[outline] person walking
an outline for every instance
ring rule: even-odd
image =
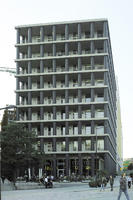
[[[104,191],[105,181],[105,177],[102,177],[101,180],[101,186],[100,191],[104,190],[102,191]]]
[[[131,188],[132,180],[130,176],[129,175],[127,179],[128,185],[129,190]]]
[[[114,179],[113,176],[110,176],[109,180],[111,189],[112,192],[113,190]]]
[[[117,200],[120,200],[120,198],[123,191],[125,195],[127,200],[130,200],[128,193],[127,187],[127,183],[126,174],[125,173],[123,174],[122,175],[120,179],[120,186],[118,198]]]

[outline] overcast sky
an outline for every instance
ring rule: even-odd
[[[14,27],[18,25],[31,24],[52,22],[65,21],[88,19],[107,18],[109,22],[111,40],[114,64],[116,74],[118,78],[120,96],[122,117],[122,121],[124,144],[124,158],[133,157],[133,132],[132,128],[133,110],[133,65],[132,63],[133,53],[133,0],[67,0],[2,0],[0,6],[0,67],[15,67],[15,63],[14,60],[16,56],[15,48],[14,46],[16,42],[16,33]],[[0,90],[1,94],[0,103],[0,108],[8,104],[15,104],[15,80],[14,76],[8,73],[0,72]],[[2,112],[0,112],[0,117],[2,116]]]

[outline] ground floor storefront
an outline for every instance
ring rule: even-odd
[[[109,174],[115,174],[116,172],[116,164],[110,155],[106,153],[98,153],[100,154],[91,153],[93,154],[77,153],[74,154],[61,154],[55,155],[57,154],[52,155],[48,154],[50,155],[45,154],[43,159],[38,163],[30,163],[30,167],[29,165],[27,169],[22,168],[17,170],[17,177],[28,175],[29,179],[32,177],[36,176],[41,177],[43,174],[50,175],[54,176],[54,178],[62,177],[66,176],[66,177],[74,175],[77,176],[85,176],[83,177],[90,176],[95,176],[98,171],[105,171]]]

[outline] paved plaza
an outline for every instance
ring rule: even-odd
[[[1,200],[117,200],[117,198],[119,190],[118,184],[116,182],[113,193],[110,190],[109,184],[107,187],[105,190],[106,191],[100,191],[100,188],[89,188],[88,184],[86,183],[54,183],[54,188],[50,189],[40,188],[42,189],[24,190],[2,191],[1,196]],[[130,198],[130,200],[133,200],[133,185],[132,188],[129,190],[128,190]],[[121,200],[125,200],[126,199],[123,193],[121,199]]]

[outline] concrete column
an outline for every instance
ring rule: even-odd
[[[78,118],[81,118],[82,114],[82,106],[80,104],[78,107]]]
[[[44,108],[42,107],[40,107],[40,119],[43,120],[44,118]]]
[[[53,68],[53,72],[56,72],[56,60],[54,58],[52,61]]]
[[[104,65],[105,69],[109,69],[108,57],[106,56],[104,56]]]
[[[95,163],[94,154],[91,154],[91,174],[92,178],[94,175]]]
[[[95,66],[94,61],[94,57],[91,57],[91,68],[94,69],[95,68],[94,64]]]
[[[66,159],[65,159],[66,161],[66,176],[69,176],[69,154],[66,154],[65,158],[66,157]]]
[[[82,122],[80,120],[78,123],[78,134],[81,135],[82,133]]]
[[[93,38],[94,36],[94,23],[92,21],[90,24],[90,37]]]
[[[78,137],[78,151],[82,151],[82,142],[81,137]]]
[[[56,107],[54,105],[53,110],[53,119],[56,119]]]
[[[16,90],[20,90],[20,87],[19,78],[16,78]]]
[[[40,95],[40,104],[44,104],[44,94],[41,90]]]
[[[69,39],[69,35],[68,24],[66,24],[65,27],[65,39],[68,40]]]
[[[31,81],[31,77],[28,77],[28,89],[31,89],[32,87]]]
[[[31,43],[32,41],[32,28],[30,26],[28,29],[28,43]]]
[[[68,43],[65,43],[65,55],[67,56],[69,54],[68,51]]]
[[[79,166],[78,165],[79,169],[79,175],[82,175],[83,173],[83,163],[81,154],[78,154]]]
[[[65,87],[69,87],[69,78],[68,74],[65,74]]]
[[[95,101],[94,100],[94,94],[95,96],[94,91],[94,90],[95,89],[91,88],[91,102]]]
[[[53,141],[53,151],[56,152],[56,138],[54,136]]]
[[[19,110],[20,109],[16,108],[16,119],[18,122],[20,117],[19,116]],[[16,95],[16,100],[17,98],[17,93]],[[20,105],[18,104],[16,103],[16,105]],[[17,100],[16,101],[17,103]]]
[[[94,118],[95,116],[95,108],[93,104],[91,106],[91,118]]]
[[[110,135],[109,125],[107,120],[105,121],[104,122],[104,132],[105,134],[109,134]]]
[[[52,91],[53,101],[54,105],[56,102],[56,91]]]
[[[44,83],[43,76],[40,76],[40,88],[44,88]]]
[[[52,75],[52,80],[53,88],[56,88],[56,75]]]
[[[108,37],[108,26],[107,22],[104,22],[103,27],[103,35],[104,37]]]
[[[81,24],[78,24],[78,38],[81,39]]]
[[[78,42],[78,53],[80,56],[81,52],[81,42]]]
[[[65,138],[66,146],[66,151],[69,151],[69,138],[67,137]]]
[[[91,41],[90,44],[90,49],[92,55],[94,52],[94,41]]]
[[[106,104],[104,104],[104,117],[108,117],[108,111],[109,113],[108,109],[108,105]]]
[[[32,113],[31,108],[28,108],[28,120],[31,120],[31,117]]]
[[[20,58],[19,53],[19,47],[16,47],[16,59],[19,59]]]
[[[104,88],[104,101],[108,101],[108,88]]]
[[[44,27],[40,27],[40,41],[43,42],[44,40]]]
[[[57,177],[56,172],[57,167],[56,164],[56,155],[53,155],[53,175],[55,179]]]
[[[45,61],[41,60],[40,63],[40,73],[43,73],[44,71],[44,63],[43,62]]]
[[[17,36],[15,37],[17,38],[16,43],[19,44],[20,44],[20,29],[17,29],[16,32]]]
[[[69,106],[65,106],[65,109],[66,119],[69,119]]]
[[[44,135],[44,124],[43,123],[40,123],[40,135]],[[41,150],[43,150],[42,152],[44,151],[44,145],[43,144],[41,144]],[[43,148],[43,149],[42,149]]]
[[[44,57],[44,47],[41,43],[40,48],[40,57]]]
[[[94,121],[91,121],[91,134],[94,134]]]
[[[53,122],[53,135],[57,135],[56,132],[56,122]]]
[[[56,56],[56,44],[53,44],[53,56]]]
[[[104,40],[104,53],[108,53],[108,49],[107,40]]]
[[[67,122],[65,122],[65,135],[69,135],[69,123]]]
[[[33,57],[30,55],[32,54],[31,50],[31,46],[28,46],[28,58],[29,58]]]
[[[68,103],[69,101],[69,91],[67,90],[65,90],[65,103]]]
[[[16,105],[20,105],[19,98],[19,94],[17,92],[16,94]]]
[[[69,62],[68,64],[68,59],[65,59],[65,71],[69,71],[69,64],[68,66]]]
[[[108,74],[107,73],[109,72],[104,72],[104,84],[107,85],[108,85],[108,81],[109,83],[108,78]]]
[[[32,104],[31,103],[31,92],[28,92],[28,105]]]
[[[92,71],[91,76],[91,85],[94,86],[94,73]]]
[[[82,68],[81,58],[78,58],[78,70],[81,70]]]
[[[78,86],[81,86],[82,84],[82,76],[79,72],[78,77]]]
[[[56,26],[54,25],[53,24],[52,31],[53,40],[56,40]]]
[[[31,61],[28,61],[28,74],[31,74],[32,72],[32,68]]]
[[[20,69],[18,61],[16,64],[16,73],[17,75],[20,74]]]
[[[78,89],[78,102],[82,102],[82,90],[80,89]]]

